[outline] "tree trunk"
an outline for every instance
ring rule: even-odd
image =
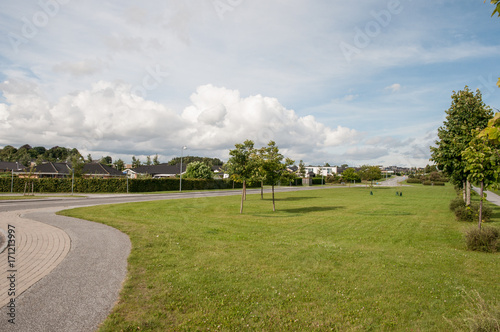
[[[272,186],[272,194],[273,208],[273,212],[275,212],[275,203],[274,188],[274,183]]]
[[[480,193],[480,197],[479,214],[479,220],[478,224],[479,230],[481,230],[482,218],[483,199],[484,193],[483,195],[484,185],[484,181],[481,181]]]
[[[467,199],[466,190],[466,182],[463,182],[463,200],[465,203]]]
[[[261,180],[261,200],[263,200],[263,180]]]
[[[246,180],[244,180],[243,183],[243,197],[246,202]]]
[[[243,211],[243,205],[245,194],[245,187],[246,185],[244,180],[243,182],[242,194],[241,198],[240,213],[241,215]]]
[[[470,206],[471,202],[471,184],[468,179],[466,183],[466,206]]]

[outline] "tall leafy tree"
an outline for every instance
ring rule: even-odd
[[[247,140],[243,143],[235,144],[235,149],[229,151],[230,157],[227,164],[227,168],[231,178],[235,181],[243,184],[240,209],[240,215],[243,211],[243,203],[246,196],[246,188],[247,182],[254,176],[255,170],[255,159],[251,157],[254,155],[254,142],[250,140]]]
[[[121,159],[117,159],[119,160],[116,160],[113,164],[115,168],[119,171],[123,171],[125,167],[124,161]]]
[[[373,186],[373,180],[377,180],[382,178],[382,174],[380,168],[376,166],[363,165],[360,170],[359,173],[360,177],[364,180],[371,181],[371,186]]]
[[[141,166],[141,162],[139,158],[137,158],[134,156],[132,156],[132,168],[136,168]]]
[[[464,197],[466,202],[470,204],[470,187],[467,179],[466,162],[462,154],[469,145],[474,136],[473,131],[476,129],[482,129],[486,127],[493,114],[492,110],[483,103],[481,92],[477,89],[475,95],[466,85],[465,89],[457,92],[453,91],[452,98],[452,102],[450,108],[445,112],[447,115],[442,127],[438,129],[438,140],[435,147],[431,147],[432,159],[437,164],[438,168],[444,171],[450,178],[451,182],[464,188]]]
[[[349,183],[349,187],[352,181],[360,181],[360,177],[359,176],[356,172],[354,168],[349,168],[345,170],[344,170],[342,174],[342,180]]]
[[[159,158],[158,159],[158,154],[156,154],[153,158],[153,165],[160,165]]]

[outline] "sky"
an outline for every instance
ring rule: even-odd
[[[421,167],[431,163],[429,146],[433,145],[451,102],[451,95],[467,86],[473,90],[480,89],[485,103],[493,108],[500,108],[500,90],[495,86],[500,73],[500,18],[491,16],[494,7],[482,0],[361,0],[357,1],[321,0],[153,0],[146,1],[69,0],[20,0],[2,2],[0,13],[0,145],[62,146],[78,149],[83,156],[122,158],[127,164],[134,155],[144,162],[147,155],[157,155],[162,163],[182,154],[227,159],[233,146],[250,138],[258,148],[273,140],[285,156],[309,165],[391,165]]]

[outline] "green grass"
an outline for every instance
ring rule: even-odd
[[[448,208],[449,202],[455,195],[451,186],[441,187],[416,187],[377,189],[355,188],[340,188],[277,194],[277,211],[273,213],[269,196],[261,202],[259,195],[248,195],[243,215],[239,214],[239,197],[219,197],[103,206],[65,211],[65,215],[97,221],[116,227],[130,236],[132,243],[128,275],[118,303],[100,331],[197,331],[205,330],[228,331],[277,331],[386,330],[447,331],[451,329],[450,322],[461,317],[470,307],[464,295],[476,291],[486,302],[494,302],[500,296],[500,260],[498,255],[465,251],[462,231],[472,225],[456,222]],[[394,192],[403,190],[403,197],[396,196]]]

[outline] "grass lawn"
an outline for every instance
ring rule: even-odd
[[[129,235],[133,246],[129,260],[129,273],[118,303],[100,331],[195,331],[199,330],[234,331],[283,331],[378,330],[449,331],[453,329],[448,321],[462,317],[472,306],[467,296],[476,292],[487,302],[495,304],[500,297],[500,255],[465,251],[462,231],[473,225],[456,222],[447,205],[455,195],[452,187],[415,186],[373,189],[373,196],[367,188],[338,188],[277,194],[277,211],[273,213],[269,194],[263,202],[258,195],[248,195],[243,215],[239,214],[239,197],[220,197],[112,205],[70,210],[62,214],[101,222],[117,228]],[[496,209],[494,217],[500,221],[500,210]],[[395,196],[401,189],[404,196]]]

